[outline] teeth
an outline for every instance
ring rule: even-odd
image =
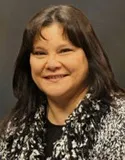
[[[50,76],[47,78],[52,79],[63,78],[65,76],[61,75],[57,75],[59,76]]]

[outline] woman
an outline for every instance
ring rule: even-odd
[[[125,105],[124,90],[119,87],[116,82],[111,68],[108,59],[95,34],[90,23],[83,13],[75,7],[67,5],[60,5],[56,6],[51,6],[42,10],[33,17],[29,22],[24,32],[21,48],[16,62],[13,80],[13,85],[14,95],[18,100],[10,115],[4,120],[1,129],[1,148],[0,154],[2,160],[32,160],[36,159],[59,160],[121,160],[125,158]]]

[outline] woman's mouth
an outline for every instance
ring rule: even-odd
[[[49,75],[44,77],[45,79],[53,82],[56,82],[66,77],[68,75],[64,74],[66,75],[62,74],[58,74],[60,75]]]

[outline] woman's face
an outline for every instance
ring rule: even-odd
[[[75,94],[79,94],[85,90],[86,88],[86,83],[85,81],[88,75],[88,62],[86,56],[84,52],[81,48],[76,47],[64,36],[63,31],[63,27],[60,25],[62,24],[54,23],[49,26],[41,29],[41,33],[44,38],[40,36],[36,36],[35,41],[34,39],[33,51],[30,56],[30,62],[32,78],[40,90],[44,92],[47,96],[47,97],[54,98],[72,96]]]

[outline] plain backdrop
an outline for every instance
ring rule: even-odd
[[[125,29],[125,0],[61,0],[63,1],[55,0],[0,0],[0,119],[4,117],[7,112],[13,107],[16,102],[16,100],[13,95],[12,88],[12,80],[14,65],[20,46],[22,38],[23,31],[28,21],[36,12],[45,7],[49,5],[56,4],[72,4],[80,9],[86,14],[93,26],[97,35],[99,38],[108,56],[114,72],[116,77],[116,79],[121,87],[125,87]]]

